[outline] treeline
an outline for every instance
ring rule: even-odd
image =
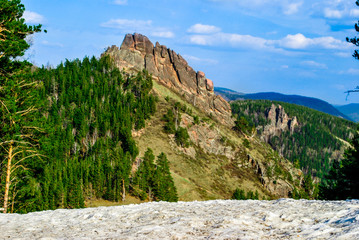
[[[84,207],[85,198],[100,198],[113,201],[118,201],[122,199],[129,193],[136,195],[136,189],[143,189],[138,173],[134,179],[131,172],[133,163],[139,152],[138,148],[132,136],[132,129],[142,129],[145,125],[145,120],[150,118],[156,111],[156,98],[150,92],[152,88],[152,78],[145,70],[132,77],[114,67],[109,57],[105,56],[99,59],[86,57],[82,60],[66,61],[54,69],[41,67],[21,77],[27,81],[39,83],[35,91],[37,100],[34,104],[37,109],[37,115],[34,119],[38,122],[36,128],[40,129],[41,133],[37,139],[39,152],[37,161],[30,158],[23,162],[24,171],[21,175],[13,176],[23,178],[9,191],[22,193],[9,198],[14,212],[25,212],[49,209]],[[153,166],[155,178],[149,182],[154,191],[149,197],[153,200],[162,200],[173,201],[177,200],[176,190],[170,176],[167,157],[163,153],[158,157],[157,164]],[[1,188],[5,185],[4,171],[1,171]],[[167,196],[164,191],[172,195]],[[139,170],[143,168],[141,163]]]
[[[329,172],[333,160],[339,160],[341,157],[340,153],[345,146],[341,139],[348,142],[354,134],[356,127],[355,123],[336,117],[302,106],[282,102],[263,100],[247,100],[243,101],[236,101],[231,104],[233,114],[237,117],[236,128],[247,134],[252,131],[256,131],[261,135],[265,126],[269,124],[265,114],[272,104],[281,105],[289,117],[297,117],[299,125],[293,133],[286,131],[281,132],[279,136],[274,136],[269,139],[269,144],[282,155],[293,162],[296,166],[302,169],[305,173],[321,179]]]

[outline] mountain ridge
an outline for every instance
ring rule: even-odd
[[[251,100],[272,100],[285,102],[299,105],[304,106],[335,116],[343,118],[352,121],[354,120],[352,119],[340,111],[329,103],[323,100],[317,98],[298,95],[289,95],[276,92],[263,92],[248,94],[244,93],[240,93],[230,89],[223,88],[219,88],[215,87],[215,92],[221,95],[228,100],[253,99]]]

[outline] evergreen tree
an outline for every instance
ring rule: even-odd
[[[31,205],[37,199],[41,197],[34,177],[39,164],[35,158],[41,155],[37,152],[40,129],[38,121],[41,121],[41,115],[39,115],[38,93],[37,89],[41,84],[28,78],[31,64],[25,61],[18,60],[18,56],[23,56],[29,45],[25,39],[28,35],[41,31],[41,25],[35,26],[27,26],[22,16],[25,9],[20,0],[0,0],[0,92],[0,161],[1,165],[0,176],[0,180],[1,198],[3,202],[4,214],[8,211],[10,200],[11,202],[11,211],[19,205],[17,199],[22,199],[23,204]],[[36,210],[37,208],[33,206],[28,207]],[[37,204],[40,208],[41,203]]]
[[[346,40],[351,43],[358,47],[359,47],[359,38],[355,37],[351,38],[347,37]],[[359,59],[359,54],[358,50],[354,50],[353,57],[357,59],[358,61]],[[356,23],[354,27],[357,33],[358,32],[359,34],[359,20],[358,23]],[[359,6],[359,0],[356,0],[356,5]]]
[[[340,162],[335,162],[326,178],[326,180],[321,183],[319,189],[319,197],[322,199],[334,200],[343,199],[359,199],[359,174],[358,176],[359,168],[359,135],[357,131],[352,141],[352,146],[348,148],[344,155],[344,159]]]
[[[155,195],[158,200],[173,202],[178,201],[177,191],[172,177],[170,173],[169,164],[167,158],[167,156],[163,153],[161,153],[157,158],[155,174],[154,175],[154,187]]]

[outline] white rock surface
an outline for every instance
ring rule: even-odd
[[[225,200],[219,200],[200,202],[180,202],[176,203],[156,202],[134,205],[67,210],[63,209],[52,211],[35,212],[23,215],[15,214],[0,214],[0,239],[7,239],[359,239],[359,200],[343,201],[315,201],[284,199],[272,201],[259,201],[249,200],[245,201]]]

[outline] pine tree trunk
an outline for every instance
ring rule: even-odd
[[[122,191],[122,201],[125,201],[126,196],[125,189],[124,179],[122,179],[122,188],[123,186]]]
[[[4,204],[4,213],[7,213],[8,203],[9,196],[10,182],[11,169],[13,154],[12,155],[13,149],[12,143],[10,143],[10,147],[9,152],[7,165],[6,182],[5,187]]]

